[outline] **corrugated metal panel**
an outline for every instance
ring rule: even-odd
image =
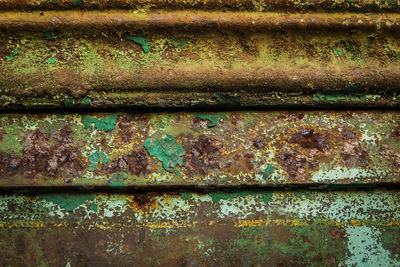
[[[399,57],[400,1],[355,0],[285,1],[272,0],[218,1],[192,0],[60,1],[0,0],[0,266],[364,266],[400,266],[400,213],[398,184],[400,170]]]

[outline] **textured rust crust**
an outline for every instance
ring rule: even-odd
[[[339,185],[360,184],[364,185],[387,184],[398,185],[400,170],[400,132],[399,128],[400,118],[398,112],[282,112],[255,112],[143,114],[136,113],[80,114],[39,114],[35,115],[3,114],[0,118],[0,157],[0,185],[4,188],[24,186],[34,187],[71,186],[91,186],[125,188],[129,186],[133,188],[166,187],[216,187],[303,185]]]

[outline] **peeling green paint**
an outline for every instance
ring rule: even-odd
[[[186,192],[181,192],[180,195],[183,200],[189,200],[190,196],[190,193]]]
[[[91,102],[90,98],[89,97],[85,97],[82,101],[82,104],[86,106],[90,106]]]
[[[94,125],[94,127],[99,130],[110,131],[115,129],[116,125],[117,116],[116,114],[112,114],[101,119],[94,118],[89,116],[84,116],[82,119],[82,123],[85,129],[88,129],[93,123]]]
[[[91,210],[96,211],[97,209],[97,205],[95,202],[95,195],[93,194],[77,193],[50,193],[46,194],[40,194],[39,197],[49,202],[51,202],[57,205],[62,209],[66,210],[67,211],[72,211],[76,209],[78,207],[86,203],[86,201],[92,201],[91,208]]]
[[[227,117],[227,115],[225,114],[219,114],[201,113],[195,113],[194,116],[201,119],[202,120],[208,120],[210,123],[207,125],[209,128],[214,127],[218,125],[218,119],[226,119]]]
[[[184,165],[184,158],[185,152],[181,144],[180,145],[172,135],[165,136],[167,137],[154,140],[151,137],[144,142],[144,146],[150,155],[154,156],[161,161],[164,169],[170,172],[176,172],[175,167]]]
[[[97,164],[100,162],[103,164],[105,164],[109,162],[109,158],[108,157],[104,152],[96,151],[88,157],[92,164],[90,165],[88,169],[91,171],[93,171],[97,168]]]
[[[262,174],[262,178],[265,180],[268,180],[274,171],[275,170],[275,166],[271,164],[267,164],[267,165]]]
[[[55,36],[53,32],[49,30],[45,30],[44,32],[46,39],[53,40],[55,39]]]
[[[147,40],[145,35],[143,34],[145,33],[139,33],[135,35],[127,35],[126,38],[128,40],[134,41],[135,43],[140,44],[144,53],[148,53],[149,51],[149,46],[150,42]]]
[[[128,177],[127,173],[123,172],[117,172],[113,174],[112,174],[109,180],[109,183],[111,187],[126,187],[126,184],[125,186],[124,182],[127,178]]]
[[[273,193],[271,192],[267,192],[263,194],[263,201],[265,204],[269,204],[268,203],[271,199],[273,195]]]
[[[18,54],[19,50],[17,46],[12,53],[8,56],[6,56],[7,60],[10,61],[14,60],[14,57]]]
[[[400,261],[391,257],[391,253],[383,247],[379,239],[381,232],[376,227],[360,226],[349,226],[346,228],[346,232],[348,239],[347,247],[349,251],[345,262],[347,266],[380,266],[384,267],[389,266],[400,266]]]
[[[54,64],[56,61],[56,59],[54,58],[50,58],[49,61],[49,63]]]
[[[338,48],[332,48],[333,51],[337,53],[338,56],[343,56],[343,54],[344,54],[342,50]]]

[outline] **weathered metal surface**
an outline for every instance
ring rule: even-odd
[[[393,13],[321,13],[289,14],[276,12],[180,11],[155,10],[151,11],[114,10],[100,11],[62,10],[64,11],[0,12],[0,108],[83,107],[138,107],[245,106],[298,106],[315,107],[338,106],[379,107],[398,107],[400,83],[399,55],[400,47],[399,37],[400,15]]]
[[[0,256],[3,266],[196,266],[389,266],[400,266],[400,196],[397,192],[385,191],[359,192],[287,191],[240,191],[235,193],[217,192],[202,194],[186,192],[172,193],[99,194],[92,193],[68,194],[62,193],[35,195],[3,194],[0,198]]]
[[[140,10],[164,9],[207,10],[258,11],[273,11],[296,12],[319,11],[343,11],[350,12],[354,11],[361,12],[400,12],[400,6],[399,1],[393,0],[353,0],[349,1],[343,0],[305,0],[301,1],[295,0],[226,0],[222,1],[214,0],[100,0],[59,0],[50,1],[44,0],[2,0],[0,3],[0,9],[11,10],[9,9],[28,10],[32,10],[39,9],[43,10],[62,9],[87,9],[92,10],[101,9],[116,8]]]
[[[0,0],[0,120],[0,266],[354,266],[400,266],[400,113],[394,110],[344,111],[262,111],[199,112],[191,111],[168,113],[129,112],[106,108],[196,107],[201,108],[275,107],[328,108],[398,108],[400,98],[400,1],[368,0],[115,0]],[[48,108],[46,113],[26,113],[39,108]],[[109,113],[87,113],[100,107]]]
[[[147,187],[152,185],[195,186],[226,186],[257,185],[264,186],[294,184],[371,184],[398,183],[400,175],[400,113],[392,111],[313,111],[303,112],[297,111],[254,112],[198,113],[121,113],[63,114],[4,114],[0,116],[0,185],[4,187],[21,186],[87,185],[124,187],[129,186]]]

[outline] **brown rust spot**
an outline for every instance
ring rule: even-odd
[[[132,209],[142,211],[147,210],[156,206],[154,206],[158,198],[163,195],[163,193],[157,192],[138,192],[130,196],[130,198],[132,205]]]
[[[126,157],[126,162],[128,165],[128,170],[132,173],[138,176],[142,174],[148,174],[150,171],[147,169],[149,164],[147,152],[142,149],[143,150],[135,151],[130,151],[128,155]]]
[[[52,176],[56,176],[62,174],[64,178],[69,178],[78,176],[84,168],[84,165],[80,151],[73,143],[70,128],[64,127],[57,132],[53,139],[49,134],[43,133],[38,129],[34,131],[28,136],[26,141],[30,146],[23,150],[24,158],[19,161],[19,159],[13,158],[10,159],[10,166],[19,167],[21,171],[25,170],[29,172],[33,170],[38,173],[41,173]]]
[[[392,133],[392,137],[397,138],[395,139],[399,139],[400,137],[400,126],[396,126],[393,130]]]
[[[290,143],[294,143],[299,144],[302,148],[311,149],[318,149],[321,153],[329,147],[328,141],[323,138],[320,133],[314,133],[314,130],[312,129],[305,128],[292,135],[292,137],[287,141]]]
[[[340,238],[344,236],[344,232],[341,230],[335,229],[331,229],[329,232],[329,236],[335,239]]]
[[[197,174],[205,175],[209,170],[218,169],[219,167],[220,152],[216,140],[210,138],[204,135],[200,135],[197,141],[194,142],[193,145],[188,145],[184,149],[190,153],[186,153],[185,164],[185,171],[188,175],[193,172]]]
[[[136,124],[138,123],[143,124],[147,124],[149,120],[149,116],[145,114],[138,114],[128,113],[124,115],[120,117],[119,117],[117,125],[121,130],[121,134],[120,135],[122,139],[123,142],[127,143],[131,142],[137,133],[133,130],[132,124]],[[143,130],[146,131],[148,127],[143,127]]]
[[[365,167],[370,163],[370,157],[367,151],[362,147],[362,143],[359,141],[360,133],[349,130],[344,128],[340,130],[340,135],[341,139],[345,141],[344,143],[340,145],[341,151],[340,155],[341,155],[343,165],[350,168],[358,166]]]

